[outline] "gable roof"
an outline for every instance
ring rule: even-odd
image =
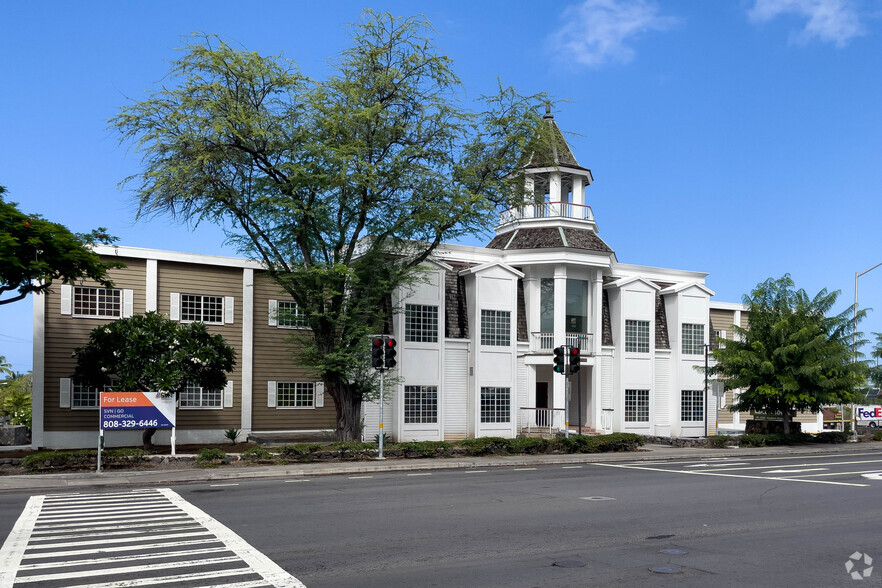
[[[489,242],[486,247],[490,249],[509,250],[543,249],[548,248],[567,248],[606,253],[614,252],[597,234],[590,230],[567,227],[537,227],[535,228],[522,228],[498,235]]]

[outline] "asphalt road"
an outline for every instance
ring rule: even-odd
[[[701,586],[856,586],[845,565],[854,553],[868,554],[878,566],[863,584],[882,584],[882,456],[878,453],[838,453],[827,455],[594,463],[581,465],[372,474],[182,485],[173,489],[181,498],[210,515],[310,588],[329,586]],[[29,496],[5,493],[0,499],[0,533],[5,537]],[[863,556],[850,569],[858,574],[867,568]],[[669,575],[650,570],[668,568]]]

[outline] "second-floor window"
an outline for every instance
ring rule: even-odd
[[[681,347],[682,354],[687,355],[704,355],[704,324],[695,324],[683,323],[681,332],[682,336]]]
[[[102,318],[120,318],[122,314],[122,291],[118,289],[109,289],[93,287],[74,286],[73,291],[73,315],[78,316]]]
[[[224,299],[220,296],[181,294],[181,304],[180,317],[181,321],[190,322],[201,322],[211,324],[222,324],[224,321]]]
[[[306,316],[294,301],[279,301],[277,306],[278,320],[278,326],[288,328],[308,328],[309,326]]]
[[[481,344],[492,346],[507,346],[511,344],[511,330],[510,323],[511,315],[510,311],[486,310],[481,310]]]
[[[427,305],[405,304],[405,340],[415,342],[438,342],[438,306]]]
[[[649,353],[650,346],[649,343],[649,321],[635,320],[625,320],[625,352]]]

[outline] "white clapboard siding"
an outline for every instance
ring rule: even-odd
[[[443,438],[447,440],[463,439],[467,437],[468,431],[468,349],[463,345],[455,346],[448,344],[444,357],[444,390],[443,395],[444,425]]]

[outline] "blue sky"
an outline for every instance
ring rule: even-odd
[[[422,11],[437,29],[436,45],[453,60],[470,98],[494,90],[497,78],[524,93],[547,92],[560,101],[554,112],[581,165],[591,168],[596,181],[586,193],[603,237],[622,262],[709,272],[707,282],[720,301],[737,301],[760,281],[788,273],[812,295],[822,288],[842,291],[842,308],[854,301],[854,275],[882,261],[882,73],[882,2],[878,0],[729,0],[680,2],[641,0],[530,1],[484,0],[477,2],[374,2],[370,7],[402,16]],[[117,184],[139,170],[139,158],[119,143],[105,123],[129,100],[142,98],[159,83],[189,33],[203,31],[264,54],[284,53],[312,77],[324,77],[328,60],[346,47],[351,34],[347,24],[358,20],[365,2],[234,2],[216,0],[179,2],[0,2],[0,182],[24,211],[39,213],[78,232],[104,225],[126,245],[202,253],[233,254],[218,228],[202,225],[194,231],[163,218],[136,222],[131,195]],[[0,350],[20,372],[31,368],[31,299],[0,307]],[[882,330],[882,270],[860,277],[860,306],[875,308],[861,328],[868,334]]]

